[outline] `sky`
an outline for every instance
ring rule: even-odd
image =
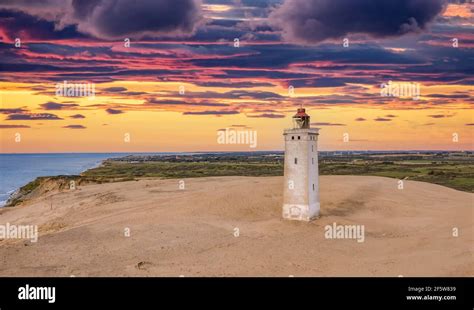
[[[474,100],[474,4],[466,0],[142,0],[0,0],[0,153],[82,152],[163,152],[284,150],[282,131],[292,126],[291,118],[299,107],[304,107],[311,118],[311,126],[320,128],[319,150],[473,150]],[[218,136],[223,130],[257,134],[256,148],[249,144],[219,143]],[[86,94],[56,92],[65,84],[71,87],[77,84],[94,90]]]

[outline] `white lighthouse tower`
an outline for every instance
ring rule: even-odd
[[[305,221],[309,221],[319,216],[320,207],[319,188],[318,153],[317,145],[319,128],[310,128],[310,117],[305,112],[305,108],[299,108],[293,118],[293,128],[284,130],[285,147],[284,172],[284,195],[283,210],[282,214],[284,219]]]

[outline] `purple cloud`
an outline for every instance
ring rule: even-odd
[[[40,113],[38,114],[11,114],[7,116],[6,120],[61,120],[63,119],[54,114],[48,113]]]
[[[23,108],[8,108],[4,109],[0,109],[0,113],[5,114],[20,114],[28,111],[27,109]]]
[[[378,117],[374,119],[374,121],[383,122],[393,121],[391,120],[393,119],[387,118]]]
[[[271,24],[283,30],[283,36],[285,40],[307,43],[315,43],[330,39],[338,39],[350,34],[364,33],[374,37],[383,37],[398,36],[413,32],[417,32],[425,28],[427,24],[435,18],[444,9],[444,0],[385,0],[381,1],[367,0],[285,0],[282,5],[272,12],[269,18]]]
[[[41,107],[46,110],[59,110],[70,109],[79,106],[78,104],[67,104],[52,102],[50,102],[52,101],[41,104],[40,105]]]
[[[69,116],[70,118],[77,119],[81,119],[85,118],[85,116],[81,114],[76,114]]]
[[[0,5],[0,9],[5,9],[22,12],[57,25],[57,31],[67,26],[75,26],[78,32],[102,39],[109,40],[131,38],[137,39],[145,37],[176,36],[191,35],[202,21],[201,0],[145,0],[135,1],[113,0],[78,0],[66,1],[62,0],[24,1],[3,1]]]
[[[118,109],[117,109],[110,108],[106,109],[106,112],[109,114],[120,114],[124,113],[123,111]]]
[[[61,128],[76,129],[86,129],[86,127],[82,125],[66,125],[68,126],[64,126]]]
[[[231,115],[238,114],[241,112],[235,111],[197,111],[195,112],[192,111],[188,112],[184,112],[183,115],[214,115],[218,116],[225,115]]]
[[[268,113],[260,113],[262,114],[252,115],[247,115],[247,117],[256,118],[283,118],[286,116],[282,114]]]
[[[438,114],[434,114],[432,115],[428,115],[428,117],[435,118],[446,118],[454,116],[452,115]]]
[[[104,88],[103,91],[110,92],[122,92],[127,91],[127,88],[123,87],[107,87],[109,88]]]
[[[312,126],[346,126],[346,124],[338,123],[322,122],[314,122],[316,123],[311,123]]]
[[[12,125],[0,124],[0,128],[8,129],[11,128],[30,128],[30,126],[26,125]]]

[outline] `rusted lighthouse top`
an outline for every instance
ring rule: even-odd
[[[306,115],[305,108],[298,108],[297,110],[297,114],[294,116],[306,116],[310,117],[309,116],[307,113]]]
[[[299,108],[298,107],[297,112],[293,117],[294,128],[299,129],[303,129],[310,128],[310,116],[307,114],[306,113],[304,108]]]

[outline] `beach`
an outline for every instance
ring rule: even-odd
[[[42,176],[65,175],[76,175],[88,169],[98,166],[104,159],[125,155],[120,153],[54,153],[48,154],[35,153],[31,154],[0,154],[0,208],[4,205],[12,194],[22,186],[32,181],[36,178]]]
[[[308,223],[281,220],[283,178],[279,176],[271,177],[208,177],[184,179],[159,179],[153,178],[124,182],[80,185],[74,190],[53,190],[15,207],[0,209],[1,223],[37,225],[39,233],[38,241],[7,239],[0,241],[0,276],[7,276],[295,276],[474,276],[473,243],[473,194],[423,182],[404,181],[403,189],[399,189],[398,180],[383,176],[320,176],[321,218]],[[364,242],[353,239],[327,239],[324,230],[329,225],[364,225]]]

